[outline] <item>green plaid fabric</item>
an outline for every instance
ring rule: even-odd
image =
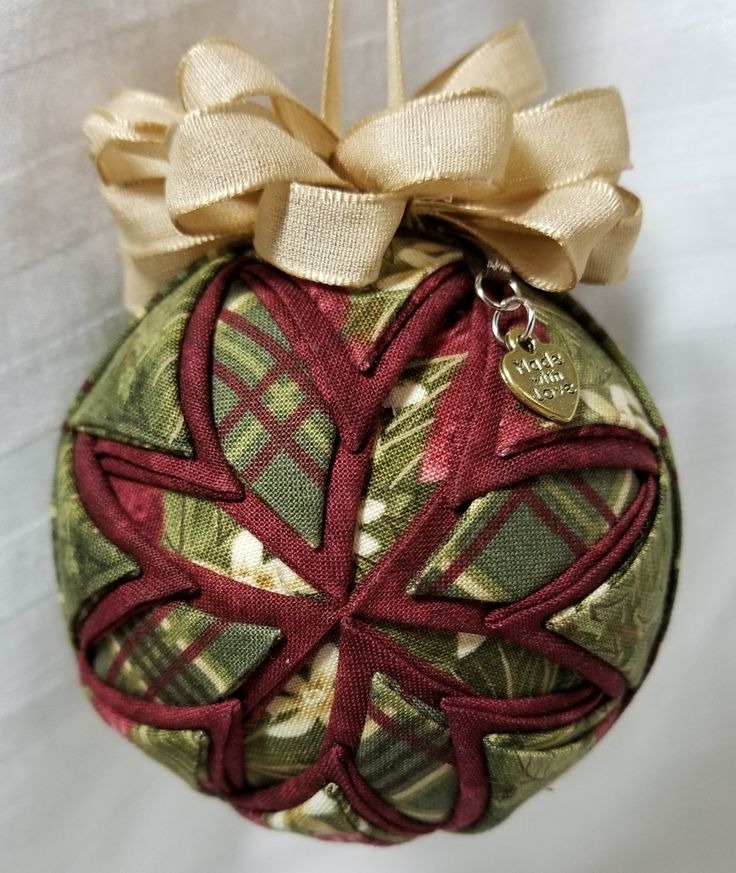
[[[573,561],[586,553],[616,522],[627,509],[639,489],[639,479],[631,470],[591,469],[570,473],[543,475],[529,484],[490,492],[472,503],[445,542],[434,553],[421,573],[407,588],[408,593],[419,596],[428,594],[493,602],[512,602],[523,598],[562,573]]]
[[[669,476],[665,471],[660,478],[658,506],[650,531],[640,550],[632,556],[602,585],[580,602],[557,613],[548,620],[547,627],[587,649],[621,671],[632,688],[638,686],[642,681],[658,631],[661,625],[668,594],[674,548],[673,501]]]
[[[334,449],[336,431],[309,376],[293,353],[291,347],[271,316],[255,295],[241,284],[236,284],[228,296],[218,322],[214,338],[212,392],[216,423],[225,455],[242,480],[287,524],[314,547],[321,543],[328,470]]]
[[[356,764],[361,774],[376,792],[403,814],[423,822],[438,824],[451,815],[458,790],[458,781],[451,739],[445,717],[442,712],[416,699],[403,696],[396,683],[379,672],[373,677],[367,718],[356,756]]]
[[[173,603],[158,607],[125,623],[122,627],[106,636],[97,647],[94,660],[94,670],[100,678],[131,695],[156,702],[173,705],[201,705],[213,702],[231,693],[264,658],[273,644],[282,635],[278,629],[251,624],[227,621],[183,603]]]

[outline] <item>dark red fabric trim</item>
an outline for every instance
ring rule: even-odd
[[[482,753],[482,734],[497,730],[544,730],[576,720],[625,688],[623,676],[611,666],[543,627],[550,615],[590,593],[629,553],[651,516],[656,490],[657,457],[638,435],[615,428],[560,430],[518,450],[500,442],[500,412],[509,402],[498,375],[499,348],[491,338],[486,308],[476,300],[465,314],[453,342],[467,344],[467,359],[442,399],[433,429],[452,441],[451,456],[458,459],[406,533],[353,590],[353,543],[356,516],[370,460],[371,438],[384,399],[411,357],[431,341],[431,334],[442,318],[468,300],[472,285],[462,265],[444,267],[419,286],[395,326],[391,342],[380,343],[356,366],[335,330],[300,284],[267,266],[237,259],[222,269],[200,297],[187,325],[180,364],[181,405],[196,449],[191,459],[78,434],[74,445],[75,473],[81,499],[100,531],[139,563],[141,576],[118,586],[90,611],[80,634],[80,671],[99,705],[132,720],[159,727],[204,729],[212,736],[209,789],[228,797],[241,813],[250,817],[303,802],[328,781],[336,781],[358,813],[378,827],[411,836],[433,829],[406,817],[376,795],[358,773],[352,758],[363,731],[373,675],[380,670],[398,681],[402,692],[442,708],[448,718],[461,784],[457,807],[445,826],[453,830],[473,823],[488,804],[488,778]],[[328,478],[324,540],[318,549],[308,545],[237,479],[222,454],[210,403],[212,338],[225,295],[236,278],[244,278],[267,307],[305,365],[341,434]],[[544,472],[577,469],[590,466],[628,467],[644,473],[644,483],[625,515],[559,578],[518,603],[504,606],[439,597],[412,598],[404,589],[451,530],[467,502],[493,488],[518,485]],[[93,674],[90,659],[96,640],[138,611],[177,598],[224,618],[280,627],[285,639],[243,685],[237,698],[205,707],[171,707],[125,696]],[[175,489],[210,498],[320,592],[323,599],[295,598],[249,587],[161,550],[157,524],[143,525],[124,507],[132,508],[120,478],[144,484],[155,510],[158,489]],[[304,772],[276,786],[246,791],[242,766],[244,722],[255,719],[276,692],[323,641],[339,633],[340,655],[334,701],[320,759]],[[524,646],[578,672],[585,684],[573,691],[512,701],[489,700],[410,654],[372,625],[382,620],[443,631],[494,634]]]
[[[82,684],[89,688],[96,704],[104,706],[113,714],[120,715],[134,722],[165,729],[203,730],[209,734],[211,744],[209,762],[210,789],[218,793],[229,794],[243,785],[242,750],[243,727],[241,707],[236,700],[227,700],[201,707],[174,707],[137,699],[121,693],[98,678],[82,654],[79,659],[80,676]]]
[[[127,618],[149,605],[176,595],[187,597],[197,592],[198,585],[189,572],[183,570],[167,557],[165,553],[148,540],[145,535],[122,510],[94,455],[94,440],[86,434],[78,434],[74,447],[75,476],[80,497],[91,519],[103,534],[137,562],[142,572],[138,578],[118,585],[92,609],[82,625],[79,643],[81,651],[86,652],[92,644]]]

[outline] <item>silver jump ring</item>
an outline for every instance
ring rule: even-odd
[[[534,328],[536,324],[536,312],[533,306],[525,299],[521,299],[518,305],[526,310],[526,325],[523,331],[518,338],[518,343],[523,344],[532,338]],[[492,318],[492,329],[495,339],[502,345],[508,347],[506,341],[506,333],[501,333],[501,318],[505,312],[510,310],[496,309]],[[515,309],[520,307],[513,307]]]
[[[522,306],[522,301],[514,296],[506,297],[496,301],[487,296],[486,292],[481,287],[476,289],[477,296],[490,308],[497,312],[503,312],[514,311]]]
[[[478,297],[488,306],[496,311],[504,312],[516,310],[523,305],[524,299],[519,285],[515,278],[505,273],[487,268],[475,275],[475,291]],[[489,297],[483,285],[484,281],[490,278],[495,279],[501,283],[503,287],[511,290],[511,295],[502,297],[497,300]]]

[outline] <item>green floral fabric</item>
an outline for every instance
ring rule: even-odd
[[[563,773],[586,753],[598,741],[594,729],[620,702],[612,700],[598,708],[588,716],[561,728],[545,732],[488,734],[483,740],[484,751],[488,767],[491,790],[489,807],[485,815],[468,830],[474,831],[485,830],[501,822],[518,806]]]
[[[231,579],[256,588],[288,595],[321,599],[321,595],[284,563],[270,553],[252,533],[238,525],[236,521],[215,502],[180,492],[168,491],[164,497],[164,523],[161,547]]]
[[[530,296],[534,303],[539,319],[545,326],[551,343],[560,343],[565,346],[575,363],[580,389],[580,401],[574,418],[566,425],[548,422],[541,418],[536,419],[538,426],[545,429],[561,427],[569,428],[601,424],[628,429],[639,434],[654,445],[659,445],[660,439],[657,429],[657,422],[652,419],[651,410],[645,410],[643,399],[644,391],[639,380],[623,361],[619,353],[613,355],[598,342],[593,341],[590,333],[569,311],[557,305],[541,294],[531,292]]]
[[[382,621],[375,626],[413,655],[441,671],[465,683],[484,696],[502,699],[532,696],[570,689],[578,685],[581,680],[575,673],[526,648],[500,638],[462,632],[456,633],[414,628]]]
[[[437,242],[399,235],[393,239],[384,254],[379,278],[369,285],[343,297],[335,308],[335,315],[343,342],[359,363],[367,362],[366,350],[379,341],[397,318],[412,293],[422,281],[441,267],[458,260],[461,256],[460,251]],[[324,309],[330,314],[330,306],[323,304]]]
[[[73,470],[73,441],[71,435],[65,434],[61,441],[58,456],[54,489],[53,512],[54,549],[59,590],[62,607],[70,628],[75,629],[88,609],[108,590],[120,581],[136,577],[141,572],[136,562],[105,538],[90,518],[77,491]]]
[[[371,824],[354,810],[341,790],[335,783],[329,783],[310,799],[292,808],[280,812],[267,813],[262,816],[263,823],[274,829],[290,831],[307,835],[350,841],[361,841],[366,838],[373,841],[384,843],[400,843],[405,839]]]
[[[638,550],[603,584],[580,602],[557,613],[547,621],[548,627],[593,653],[621,671],[626,677],[631,687],[636,687],[642,681],[651,651],[660,629],[668,593],[674,546],[673,503],[669,474],[665,471],[660,478],[660,489],[657,509],[649,532]]]
[[[105,714],[131,741],[196,787],[211,788],[222,742],[235,742],[228,755],[242,756],[242,792],[277,791],[329,755],[333,723],[352,696],[336,692],[345,616],[387,659],[364,669],[351,753],[366,796],[386,804],[413,826],[443,827],[462,798],[456,743],[438,699],[422,700],[417,675],[453,694],[497,701],[585,695],[594,686],[582,660],[619,671],[631,690],[641,683],[668,618],[679,537],[677,494],[671,451],[656,409],[627,362],[573,304],[531,294],[549,340],[565,344],[579,369],[580,401],[574,421],[564,426],[526,412],[508,392],[498,402],[499,433],[488,449],[505,461],[559,440],[585,439],[607,427],[639,449],[650,446],[659,463],[655,506],[629,556],[596,588],[538,623],[554,646],[569,646],[580,658],[558,663],[541,647],[452,627],[449,622],[411,624],[406,615],[430,602],[473,618],[472,630],[484,629],[483,619],[541,591],[602,543],[652,483],[648,473],[582,461],[490,491],[461,508],[453,528],[432,541],[403,580],[402,615],[349,613],[382,569],[384,560],[456,468],[453,438],[465,428],[447,398],[469,355],[462,331],[448,340],[444,326],[415,351],[386,395],[370,446],[356,518],[339,519],[347,591],[331,602],[332,567],[338,565],[325,529],[339,436],[335,414],[296,348],[299,343],[243,278],[233,281],[216,318],[207,367],[212,420],[223,457],[268,523],[247,527],[248,509],[201,496],[203,489],[160,474],[147,479],[145,453],[136,452],[136,482],[105,468],[121,512],[145,529],[145,545],[201,584],[204,592],[140,605],[95,639],[86,653],[98,682],[119,701],[119,691],[141,707],[202,707],[228,698],[243,703],[243,723],[224,740],[195,724],[190,729],[166,730],[111,712]],[[106,358],[73,408],[60,447],[54,494],[55,551],[63,610],[74,632],[107,593],[143,572],[137,562],[98,530],[79,494],[73,455],[78,432],[178,457],[190,472],[199,462],[182,410],[181,349],[190,318],[213,276],[234,254],[202,262],[165,291]],[[364,289],[337,292],[309,283],[303,293],[327,320],[346,350],[343,362],[368,377],[414,305],[412,295],[426,277],[461,257],[454,246],[399,235],[388,248],[379,279]],[[486,810],[469,830],[481,830],[503,821],[519,804],[564,771],[594,745],[623,701],[617,696],[583,717],[550,731],[490,733],[480,741],[490,787]],[[339,840],[393,843],[407,838],[386,829],[392,816],[358,814],[332,770],[312,797],[287,809],[255,814],[270,827]],[[276,687],[254,693],[255,709],[244,704],[267,668],[279,663],[291,639],[322,609],[333,617],[310,650],[288,665]],[[306,619],[291,630],[279,604]],[[227,619],[216,613],[235,591]],[[325,548],[324,578],[313,567]],[[401,672],[411,663],[413,683]]]
[[[318,759],[326,726],[331,713],[338,662],[338,647],[333,641],[321,646],[268,703],[262,715],[247,726],[244,743],[244,754],[246,778],[251,785],[260,787],[280,782],[304,770]]]
[[[373,568],[403,533],[437,487],[445,471],[434,466],[429,446],[431,432],[441,398],[461,366],[465,356],[459,354],[411,362],[387,397],[379,428],[379,434],[373,454],[365,496],[358,514],[355,546],[357,583]]]
[[[130,729],[128,739],[149,756],[172,771],[196,789],[200,788],[205,777],[210,744],[208,733],[202,730],[168,730],[135,723]]]
[[[126,339],[113,354],[87,394],[80,401],[68,422],[74,429],[104,436],[147,448],[153,448],[191,457],[193,447],[179,402],[179,356],[184,332],[191,312],[207,284],[227,259],[220,258],[206,262],[160,301],[127,335]]]

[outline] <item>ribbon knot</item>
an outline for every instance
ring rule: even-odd
[[[523,108],[544,90],[543,73],[524,24],[517,24],[496,35],[438,75],[411,100],[404,101],[395,0],[390,0],[389,108],[358,121],[343,137],[339,136],[339,79],[337,75],[338,0],[331,1],[321,117],[304,106],[269,70],[241,48],[224,40],[198,43],[183,57],[178,70],[179,104],[141,91],[124,91],[86,119],[85,130],[102,182],[103,194],[118,223],[120,248],[126,268],[125,299],[130,309],[139,310],[160,285],[204,253],[227,242],[252,236],[257,255],[295,276],[341,286],[363,286],[376,278],[384,252],[404,217],[431,217],[451,224],[501,254],[528,283],[548,291],[565,291],[582,281],[609,283],[623,278],[642,215],[638,199],[617,184],[620,173],[629,166],[626,124],[619,93],[611,88],[577,91],[529,109]]]

